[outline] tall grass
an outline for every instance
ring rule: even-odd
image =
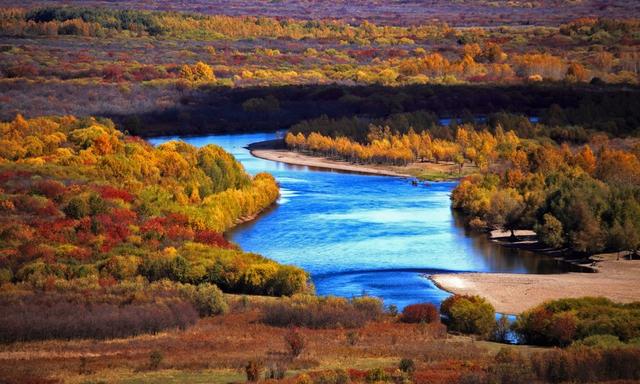
[[[170,328],[185,328],[198,320],[198,313],[191,303],[178,298],[166,298],[144,302],[119,302],[79,301],[60,294],[29,294],[17,297],[0,296],[0,342],[7,343],[21,341],[52,339],[70,339],[81,338],[104,339],[128,337],[144,333],[155,333]]]
[[[281,300],[275,303],[267,305],[263,311],[263,322],[276,326],[296,326],[314,328],[334,328],[338,327],[351,328],[361,327],[368,321],[377,319],[383,315],[383,306],[381,300],[370,297],[362,297],[349,300],[335,297],[319,297],[304,295]]]

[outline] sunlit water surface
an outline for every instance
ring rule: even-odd
[[[256,252],[282,263],[300,266],[310,273],[318,294],[350,297],[365,293],[383,298],[386,304],[395,304],[400,308],[414,302],[439,302],[449,295],[423,276],[435,272],[479,271],[484,272],[544,273],[566,272],[570,266],[529,252],[501,247],[489,242],[484,235],[472,235],[466,232],[459,219],[450,208],[450,193],[457,183],[448,181],[414,187],[408,179],[334,172],[284,164],[255,158],[245,148],[248,144],[276,138],[274,133],[184,137],[180,139],[197,146],[216,144],[233,154],[251,175],[265,171],[274,175],[280,184],[281,196],[276,205],[254,221],[241,225],[227,235],[247,251]],[[149,141],[158,144],[174,138],[157,138]]]

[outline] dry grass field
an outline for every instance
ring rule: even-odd
[[[442,325],[406,324],[389,317],[357,329],[299,329],[305,341],[304,349],[298,357],[291,358],[283,337],[288,329],[269,326],[260,322],[260,304],[265,298],[253,297],[243,304],[236,297],[230,314],[202,319],[194,326],[183,331],[178,330],[124,339],[27,342],[0,346],[0,382],[19,383],[165,383],[170,382],[213,383],[244,382],[246,378],[243,368],[249,360],[263,361],[266,374],[269,367],[277,365],[286,367],[286,377],[292,377],[304,372],[318,372],[337,369],[347,370],[352,376],[364,375],[368,369],[381,368],[394,372],[402,358],[414,359],[418,370],[425,370],[444,380],[459,377],[462,371],[479,367],[504,345],[482,341],[475,341],[471,337],[448,335]],[[157,367],[151,368],[151,357],[154,352],[161,354],[161,360]],[[522,351],[539,350],[531,347],[513,346]]]

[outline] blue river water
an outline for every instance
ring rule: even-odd
[[[254,158],[246,148],[247,144],[276,138],[276,133],[247,134],[186,137],[179,138],[196,146],[216,144],[233,154],[249,173],[268,172],[275,176],[281,187],[281,196],[276,204],[253,221],[239,226],[226,235],[246,251],[258,253],[282,263],[296,265],[310,272],[317,294],[349,297],[367,294],[382,298],[386,304],[394,304],[401,308],[415,302],[431,302],[437,304],[449,295],[433,285],[426,275],[437,272],[461,272],[465,271],[531,273],[554,273],[568,271],[569,265],[530,252],[498,246],[487,240],[486,236],[467,233],[459,218],[450,208],[450,194],[457,182],[444,182],[415,186],[406,178],[366,175],[314,169]],[[175,138],[164,137],[149,140],[155,145]]]

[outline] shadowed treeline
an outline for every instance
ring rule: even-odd
[[[381,85],[363,86],[317,85],[242,88],[204,87],[199,91],[183,97],[178,107],[134,115],[108,115],[132,134],[144,136],[177,135],[192,135],[208,133],[269,131],[286,128],[303,120],[315,118],[325,115],[331,118],[359,116],[372,119],[411,112],[424,111],[440,118],[451,117],[466,118],[489,115],[503,111],[541,118],[541,122],[552,126],[575,125],[607,132],[615,136],[633,135],[640,121],[640,97],[637,98],[638,88],[629,86],[561,85],[477,86],[461,85],[457,86],[415,85],[396,87],[386,87]]]

